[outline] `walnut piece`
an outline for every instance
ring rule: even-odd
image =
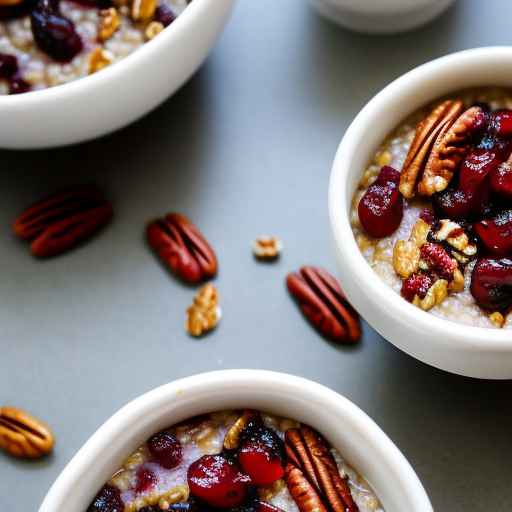
[[[489,315],[489,319],[496,327],[501,328],[502,328],[505,323],[505,319],[503,315],[499,312],[493,312],[493,313]]]
[[[221,313],[218,303],[218,296],[216,288],[210,283],[209,283],[200,288],[192,304],[187,310],[187,317],[185,326],[186,330],[191,336],[198,337],[215,328],[220,319]]]
[[[89,59],[88,66],[89,74],[92,74],[106,67],[112,63],[114,59],[114,57],[112,53],[100,47],[96,47],[89,55]]]
[[[440,229],[434,234],[434,238],[439,241],[445,241],[458,251],[462,253],[466,256],[474,256],[477,251],[477,246],[470,243],[469,238],[463,228],[457,223],[448,219],[442,219],[440,222]]]
[[[279,238],[271,236],[259,236],[253,243],[253,251],[254,255],[257,259],[264,260],[273,260],[279,257],[280,253],[282,249],[282,243]]]
[[[120,21],[117,9],[115,7],[111,7],[111,8],[100,10],[99,14],[100,18],[98,32],[98,39],[101,41],[105,41],[109,39],[113,35],[120,25]]]
[[[446,298],[448,294],[448,282],[443,279],[439,279],[430,287],[427,293],[423,299],[420,299],[417,295],[414,297],[413,304],[425,311],[427,311],[443,302]]]
[[[430,225],[421,219],[418,219],[411,231],[410,237],[408,241],[401,240],[397,241],[393,249],[393,266],[395,271],[402,279],[406,279],[418,270],[420,262],[420,247],[427,241],[427,237],[430,230]]]

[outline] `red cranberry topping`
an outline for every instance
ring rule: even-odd
[[[11,78],[18,70],[18,62],[16,56],[4,53],[0,53],[0,78],[5,79]]]
[[[419,298],[423,299],[434,282],[434,280],[431,275],[423,273],[417,273],[412,275],[403,281],[401,290],[401,294],[407,301],[412,302],[416,294]]]
[[[474,230],[479,237],[482,243],[489,253],[499,257],[512,255],[512,210],[507,210],[500,213],[492,219],[486,219],[479,222],[474,225]]]
[[[148,441],[148,448],[151,454],[162,467],[169,469],[171,469],[177,466],[181,463],[183,456],[181,444],[177,438],[173,434],[164,431],[153,435]]]
[[[430,270],[434,272],[443,279],[451,280],[457,265],[456,261],[453,260],[445,249],[441,245],[428,242],[423,244],[420,250],[420,257],[427,263]]]
[[[505,258],[501,259],[479,259],[473,270],[470,290],[475,300],[481,307],[492,310],[502,310],[512,306],[512,260]]]
[[[170,7],[166,4],[159,4],[155,11],[154,17],[154,21],[160,22],[165,27],[171,24],[176,18],[175,14]]]
[[[110,485],[105,485],[97,495],[92,503],[87,510],[87,512],[124,512],[124,505],[120,495],[119,489]]]
[[[498,136],[498,137],[505,138],[512,136],[512,111],[507,109],[502,109],[493,112],[490,117],[489,122],[489,132]]]
[[[243,503],[246,497],[249,478],[241,473],[237,466],[229,462],[223,455],[205,455],[190,465],[187,476],[188,482],[191,494],[207,503],[209,505],[219,508],[227,508],[239,506]]]
[[[31,14],[31,26],[34,39],[38,47],[44,52],[57,61],[64,62],[69,62],[82,50],[83,46],[82,40],[76,31],[73,23],[68,19],[61,15],[54,0],[41,0]]]
[[[512,199],[512,161],[508,161],[502,163],[491,176],[491,189],[493,192],[506,199]]]
[[[241,447],[238,458],[240,464],[242,468],[249,476],[253,485],[268,485],[283,477],[284,471],[281,459],[272,454],[271,451],[265,444],[256,442],[250,442]]]
[[[135,489],[136,493],[144,493],[148,491],[154,487],[157,482],[157,478],[154,472],[146,467],[142,466],[138,468],[136,475],[136,480]]]
[[[484,181],[488,175],[496,169],[503,160],[504,157],[501,152],[479,148],[475,148],[468,155],[463,162],[460,169],[459,188],[465,192],[473,193]]]
[[[369,186],[359,203],[358,208],[359,219],[363,227],[367,233],[376,238],[383,238],[393,233],[399,226],[401,222],[403,214],[403,198],[398,189],[398,185],[400,177],[400,173],[391,167],[385,165],[381,170],[375,182]]]

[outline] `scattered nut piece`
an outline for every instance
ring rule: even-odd
[[[131,16],[134,21],[143,21],[151,19],[154,15],[156,8],[156,0],[133,0],[131,12]]]
[[[260,500],[267,502],[269,502],[286,487],[286,483],[283,479],[275,480],[272,484],[265,486],[259,486],[257,490]]]
[[[427,237],[430,230],[430,225],[426,222],[423,219],[419,218],[412,228],[410,237],[410,241],[414,243],[417,247],[421,247],[425,243],[427,242]]]
[[[169,510],[170,506],[176,503],[180,503],[186,502],[189,498],[189,488],[185,485],[177,485],[164,494],[160,496],[158,503],[159,508],[162,510]]]
[[[383,151],[378,154],[375,159],[375,163],[380,167],[390,165],[392,159],[391,154],[389,151]]]
[[[407,278],[418,270],[420,259],[420,249],[416,244],[411,241],[398,240],[393,249],[393,267],[396,273],[403,279]]]
[[[440,222],[440,228],[434,235],[435,239],[441,241],[445,241],[457,250],[461,252],[466,256],[474,256],[477,251],[477,245],[469,243],[469,239],[463,228],[455,222],[447,219],[442,219]]]
[[[224,438],[223,445],[225,449],[229,450],[237,448],[239,444],[239,440],[241,432],[245,429],[250,419],[250,418],[254,416],[254,412],[250,410],[246,410],[236,421],[232,426],[227,432]]]
[[[502,328],[505,322],[505,319],[503,315],[499,312],[494,312],[488,316],[490,320],[496,327],[501,328]]]
[[[0,407],[0,448],[12,456],[22,458],[38,458],[51,452],[54,445],[54,437],[51,431],[47,425],[24,411],[13,407]]]
[[[210,282],[199,289],[193,303],[187,310],[186,330],[191,336],[198,337],[207,332],[215,328],[220,319],[221,313],[218,304],[218,297],[216,288]]]
[[[254,241],[253,246],[253,251],[254,255],[257,259],[269,261],[278,258],[282,249],[282,242],[277,237],[269,236],[260,236]]]
[[[433,307],[439,304],[445,300],[448,294],[448,282],[443,279],[439,279],[431,286],[426,295],[422,300],[416,295],[413,301],[413,304],[425,311],[429,310]]]
[[[89,56],[89,74],[92,74],[106,67],[112,63],[114,59],[114,57],[112,53],[100,47],[97,47],[93,50],[92,50]]]
[[[464,281],[464,276],[461,271],[457,268],[454,271],[453,275],[453,279],[449,282],[449,286],[448,287],[450,292],[458,293],[463,291],[464,289],[465,279]]]
[[[164,26],[161,22],[155,21],[151,21],[147,26],[145,30],[145,35],[148,40],[152,39],[161,32],[162,32],[165,27]]]
[[[98,39],[101,41],[105,41],[109,39],[115,32],[120,26],[120,21],[118,13],[115,7],[100,10],[99,15],[100,15],[100,19],[98,31]]]

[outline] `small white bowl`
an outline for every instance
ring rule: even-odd
[[[427,23],[438,16],[452,4],[455,0],[310,0],[321,14],[341,25],[352,30],[369,33],[395,33],[413,29]]]
[[[325,387],[311,381],[285,374],[255,370],[229,370],[202,374],[176,381],[158,388],[132,401],[113,416],[88,440],[63,471],[47,494],[39,512],[84,512],[98,491],[129,454],[152,434],[166,427],[198,414],[232,408],[253,408],[296,419],[317,428],[371,484],[387,512],[432,512],[432,507],[423,487],[409,464],[397,448],[370,418],[351,402]]]
[[[339,146],[332,169],[329,193],[329,208],[342,284],[350,300],[367,321],[385,338],[405,352],[428,364],[458,374],[481,378],[504,379],[512,378],[512,331],[469,326],[436,317],[410,304],[397,294],[374,273],[360,252],[351,229],[349,215],[353,194],[365,168],[388,133],[406,117],[423,105],[441,96],[467,87],[480,86],[512,86],[512,47],[488,47],[459,52],[437,59],[412,70],[391,83],[373,98],[359,113],[346,132]]]
[[[60,146],[88,140],[116,130],[134,121],[156,107],[181,86],[198,68],[215,42],[226,22],[235,0],[193,0],[179,17],[165,31],[119,62],[95,74],[56,87],[10,96],[0,96],[0,148],[24,149]]]

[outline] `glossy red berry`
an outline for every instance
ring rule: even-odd
[[[119,489],[110,485],[105,485],[99,492],[87,510],[87,512],[124,512],[124,504],[121,498]]]
[[[240,465],[244,472],[248,474],[253,485],[268,485],[282,478],[284,474],[284,469],[280,457],[273,454],[269,448],[265,444],[257,442],[247,443],[240,449],[238,458]]]
[[[164,468],[171,469],[179,465],[183,458],[183,453],[181,444],[177,438],[170,432],[163,431],[152,436],[147,443],[149,451],[153,458]]]
[[[508,256],[512,256],[512,210],[504,210],[492,219],[485,219],[479,222],[474,225],[474,231],[479,237],[483,245],[489,254],[500,257]]]
[[[512,199],[512,162],[507,161],[502,163],[491,176],[491,190],[496,194],[501,197],[505,199]]]
[[[489,123],[489,132],[494,134],[501,138],[507,138],[512,136],[512,111],[507,109],[502,109],[493,112],[490,116]]]
[[[0,78],[4,79],[8,79],[12,77],[18,70],[18,64],[17,57],[13,55],[2,53],[0,53]]]
[[[162,3],[157,6],[154,16],[154,21],[160,22],[165,27],[171,24],[176,18],[175,14],[169,6],[165,3]]]
[[[144,466],[140,466],[137,470],[136,474],[136,478],[135,489],[136,493],[144,493],[152,489],[156,485],[157,481],[157,477],[153,471],[148,468]]]
[[[358,213],[361,224],[367,233],[373,237],[378,238],[383,238],[393,233],[400,225],[403,215],[403,198],[398,188],[400,177],[400,173],[391,167],[385,165],[381,170],[375,182],[369,186],[359,203],[358,208]]]
[[[427,263],[429,269],[442,279],[451,280],[453,276],[453,273],[457,267],[456,260],[452,259],[445,249],[439,244],[427,242],[421,246],[420,253],[421,259]]]
[[[240,469],[234,464],[230,462],[222,455],[205,455],[190,465],[187,476],[188,484],[192,495],[202,500],[207,504],[217,508],[226,508],[235,507],[241,505],[246,498],[247,494],[249,478],[245,475],[241,473]]]
[[[491,310],[502,310],[506,309],[512,305],[512,260],[507,258],[499,259],[486,259],[479,259],[474,268],[472,273],[470,290],[476,302],[482,307]]]

